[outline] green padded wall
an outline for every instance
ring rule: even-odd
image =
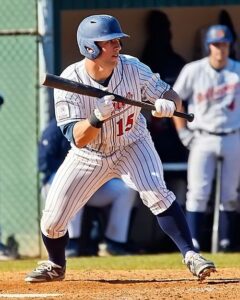
[[[22,256],[38,256],[40,251],[39,246],[38,193],[37,154],[38,110],[38,88],[37,84],[38,62],[37,50],[38,48],[36,32],[37,28],[36,5],[36,0],[0,0],[0,90],[6,100],[0,111],[0,224],[2,231],[2,241],[5,245],[9,236],[13,235],[19,245],[19,251]],[[33,35],[28,33],[33,31]]]

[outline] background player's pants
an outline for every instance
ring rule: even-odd
[[[127,242],[128,232],[131,214],[132,210],[134,206],[137,193],[132,189],[130,189],[121,179],[115,178],[109,181],[102,186],[88,201],[87,205],[94,207],[103,207],[109,205],[111,205],[109,216],[106,229],[105,236],[106,237],[114,241],[123,243]],[[81,234],[82,219],[84,208],[82,208],[69,223],[68,230],[69,234],[69,238],[79,238]]]
[[[44,235],[51,238],[58,238],[65,235],[69,222],[99,188],[110,179],[116,177],[122,178],[128,186],[138,191],[144,204],[156,215],[166,210],[172,203],[175,199],[175,195],[167,189],[163,176],[163,168],[159,157],[150,138],[146,137],[145,139],[136,142],[122,149],[117,150],[111,155],[104,156],[100,153],[86,149],[78,149],[77,154],[72,150],[58,170],[54,179],[47,197],[46,203],[41,222],[41,228]]]
[[[236,167],[236,163],[239,159],[240,149],[240,142],[239,133],[235,134],[230,134],[226,136],[220,136],[205,134],[198,136],[194,142],[189,155],[188,166],[188,175],[187,179],[188,183],[188,189],[186,205],[186,210],[194,212],[205,212],[207,207],[207,203],[209,200],[212,189],[212,186],[215,174],[217,159],[218,155],[223,157],[221,189],[221,204],[220,209],[227,211],[235,211],[238,197],[238,185],[240,181],[240,168]]]
[[[212,135],[205,133],[203,133],[195,139],[190,152],[188,164],[188,189],[186,205],[187,214],[186,214],[188,223],[197,249],[201,246],[199,245],[204,214],[207,210],[207,206],[212,190],[218,156],[223,156],[222,175],[221,186],[220,223],[219,238],[221,244],[221,240],[228,240],[229,243],[232,243],[231,238],[234,226],[236,206],[238,197],[238,185],[240,181],[240,168],[236,167],[236,163],[239,159],[240,149],[240,138],[238,133],[221,136]]]

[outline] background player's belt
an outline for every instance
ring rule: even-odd
[[[231,130],[232,131],[220,132],[213,132],[205,130],[199,129],[197,131],[202,134],[202,133],[205,134],[220,136],[226,136],[230,134],[233,134],[239,132],[239,129]]]

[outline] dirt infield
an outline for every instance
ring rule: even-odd
[[[21,272],[17,273],[1,272],[0,277],[0,299],[9,298],[11,293],[11,298],[19,299],[24,297],[24,299],[63,299],[70,300],[74,299],[93,300],[128,300],[185,299],[189,300],[198,299],[204,300],[205,299],[231,300],[240,299],[240,270],[227,268],[220,270],[203,283],[199,283],[196,279],[191,276],[187,270],[148,270],[126,271],[68,271],[65,280],[61,282],[30,284],[23,281],[25,273]]]

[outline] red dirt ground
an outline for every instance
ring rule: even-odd
[[[41,299],[63,299],[70,300],[74,299],[93,300],[151,300],[184,299],[188,300],[199,299],[204,300],[208,299],[229,300],[236,300],[240,299],[240,269],[226,268],[220,270],[202,283],[200,283],[186,270],[147,270],[125,271],[74,271],[68,270],[64,281],[58,282],[32,284],[24,282],[25,273],[21,272],[17,273],[3,272],[0,275],[0,299],[5,299],[10,294],[60,294],[59,296],[50,296],[46,298],[42,297]],[[36,295],[35,298],[30,298],[26,295],[26,299],[36,299]]]

